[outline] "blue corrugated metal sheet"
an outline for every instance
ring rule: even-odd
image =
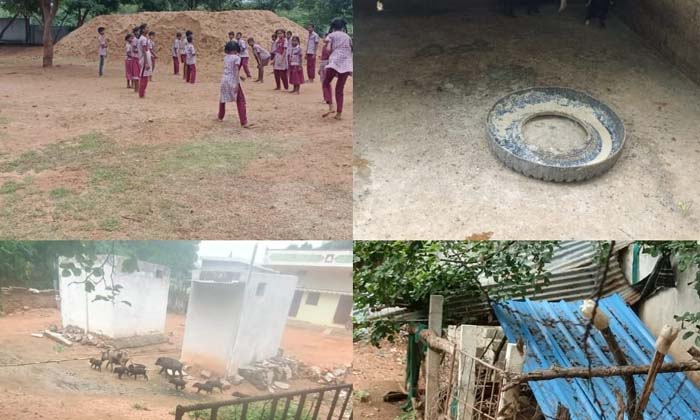
[[[524,369],[527,372],[555,367],[587,367],[588,363],[581,340],[585,332],[586,321],[580,313],[579,308],[582,302],[544,302],[527,300],[503,302],[494,308],[499,321],[509,341],[516,342],[520,337],[527,346]],[[560,379],[532,382],[530,386],[545,416],[555,416],[558,402],[570,409],[571,419],[582,420],[614,419],[618,409],[614,390],[618,390],[624,395],[624,383],[620,377],[581,379]],[[700,391],[681,373],[666,373],[657,375],[653,393],[645,414],[645,419],[700,419]],[[649,364],[653,355],[655,338],[618,294],[600,300],[599,307],[609,316],[611,328],[631,364],[640,365]],[[593,367],[611,366],[615,364],[600,333],[593,329],[587,344]],[[638,396],[641,391],[646,375],[634,376]],[[595,403],[596,397],[600,404]]]

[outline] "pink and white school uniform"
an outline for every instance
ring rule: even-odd
[[[327,44],[325,44],[322,49],[320,58],[319,63],[319,75],[322,83],[324,81],[325,77],[325,70],[329,60],[330,54],[330,49],[329,49]]]
[[[186,47],[188,43],[186,39],[182,39],[180,42],[180,47],[179,52],[178,50],[181,60],[182,65],[183,63],[183,79],[187,81],[187,70],[188,70],[186,62]]]
[[[307,61],[307,75],[310,81],[312,81],[315,79],[316,57],[317,47],[320,40],[320,36],[314,31],[310,31],[307,43],[306,53]]]
[[[288,62],[287,43],[285,38],[277,38],[279,39],[275,42],[273,67],[276,85],[276,90],[281,88],[280,84],[282,83],[285,89],[288,89]]]
[[[139,86],[139,97],[144,97],[148,82],[153,73],[153,64],[150,43],[150,41],[142,34],[138,41],[139,51],[140,79]]]
[[[124,46],[125,55],[124,59],[125,63],[125,72],[126,80],[130,82],[132,79],[131,71],[132,73],[131,64],[131,45],[129,42],[125,42],[125,48]]]
[[[157,57],[156,53],[155,55],[155,50],[156,46],[155,45],[155,41],[154,41],[149,38],[147,38],[149,51],[150,51],[152,59],[152,74],[154,74]]]
[[[218,119],[222,120],[225,115],[225,104],[228,102],[236,102],[237,109],[241,125],[247,125],[247,119],[245,97],[240,84],[240,76],[239,72],[241,65],[241,57],[235,54],[226,54],[224,57],[224,69],[220,87],[220,98]]]
[[[138,38],[134,37],[131,42],[131,72],[132,80],[136,80],[136,81],[140,80],[140,74],[139,55]]]
[[[173,64],[173,69],[174,75],[178,75],[179,73],[179,69],[180,59],[179,55],[180,47],[180,39],[175,38],[171,48],[171,52]]]
[[[103,74],[104,63],[106,58],[107,52],[107,41],[105,35],[98,35],[98,41],[99,47],[98,45],[99,65],[99,69],[98,73],[101,77]]]
[[[242,38],[237,41],[239,45],[241,50],[239,54],[240,59],[240,65],[243,69],[247,77],[250,78],[251,76],[248,65],[249,61],[248,43]]]
[[[185,51],[186,51],[186,55],[187,75],[186,81],[193,84],[195,83],[196,75],[196,49],[192,43],[187,43]]]
[[[334,31],[327,36],[326,40],[329,44],[330,56],[326,66],[323,84],[324,99],[327,104],[333,104],[333,98],[331,92],[331,83],[334,78],[338,78],[335,89],[335,96],[337,107],[337,112],[341,113],[343,109],[343,102],[344,96],[343,91],[347,78],[352,75],[353,68],[352,51],[352,40],[344,31]]]
[[[269,52],[256,43],[255,45],[254,43],[253,49],[255,52],[260,58],[260,66],[263,67],[269,64],[271,56],[270,52]]]
[[[302,48],[297,45],[296,47],[292,46],[289,61],[289,70],[290,84],[294,86],[300,85],[304,83],[304,74],[302,66]]]

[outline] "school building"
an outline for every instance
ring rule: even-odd
[[[264,266],[275,270],[281,273],[297,276],[298,282],[289,312],[289,318],[294,320],[307,322],[317,325],[337,327],[345,327],[351,319],[352,303],[352,250],[327,250],[311,249],[309,250],[267,250],[265,255]]]

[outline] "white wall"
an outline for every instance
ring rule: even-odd
[[[194,280],[192,284],[181,358],[186,363],[196,365],[221,375],[230,375],[237,372],[239,367],[274,356],[279,349],[288,313],[298,278],[294,276],[253,272],[249,283],[242,282],[226,283]],[[266,283],[264,294],[256,297],[258,283]]]
[[[297,283],[297,276],[261,273],[253,273],[245,291],[245,297],[237,339],[232,349],[228,367],[230,372],[235,372],[240,367],[255,361],[260,361],[276,355],[280,346],[289,310]],[[264,296],[256,296],[256,291],[259,283],[266,283]]]
[[[304,292],[300,304],[299,310],[296,316],[290,318],[297,320],[303,321],[319,325],[338,327],[339,324],[334,323],[334,317],[339,303],[340,295],[337,294],[321,293],[317,305],[306,304],[309,292]]]
[[[61,312],[63,326],[75,325],[93,332],[115,338],[164,332],[167,310],[169,283],[169,274],[165,267],[143,262],[138,263],[139,271],[132,273],[124,273],[120,270],[123,259],[118,256],[114,266],[108,263],[104,267],[107,279],[114,271],[114,283],[123,286],[117,302],[94,301],[95,295],[110,295],[105,284],[99,284],[93,293],[85,293],[84,283],[74,283],[84,281],[86,277],[85,272],[78,276],[61,277],[59,281],[59,289],[61,297]],[[59,264],[69,260],[60,259]],[[130,302],[130,306],[120,301]]]
[[[638,315],[656,337],[665,324],[680,326],[674,319],[674,315],[680,315],[686,312],[700,312],[700,298],[697,293],[689,283],[694,280],[697,272],[694,268],[681,273],[676,270],[676,287],[663,289],[640,305]],[[682,340],[682,332],[672,346],[669,354],[676,361],[691,360],[686,350],[694,345],[692,340]],[[654,268],[652,263],[656,260],[643,254],[640,260],[640,279]],[[694,372],[688,375],[696,384],[700,383],[700,372]],[[627,259],[631,260],[631,251],[627,251],[630,255]]]
[[[210,370],[222,374],[226,372],[232,346],[235,341],[240,321],[245,286],[243,282],[225,283],[198,281],[194,280],[191,286],[181,358],[184,363],[205,367]]]

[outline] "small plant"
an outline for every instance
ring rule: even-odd
[[[133,409],[143,411],[150,411],[150,409],[145,406],[142,405],[138,403],[134,403],[132,406]]]
[[[363,402],[368,402],[370,398],[370,393],[366,390],[358,390],[354,392],[354,396],[358,401]]]
[[[58,344],[53,347],[54,352],[59,353],[60,353],[64,352],[65,348],[64,345],[60,344]]]

